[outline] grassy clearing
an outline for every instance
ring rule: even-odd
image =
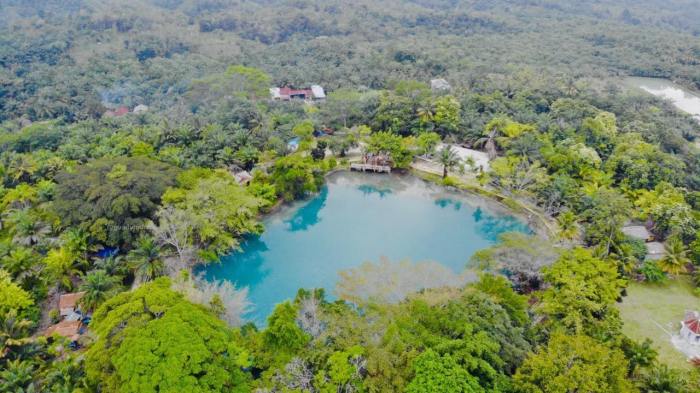
[[[633,282],[628,286],[628,295],[619,306],[620,311],[624,324],[623,330],[629,337],[640,341],[646,338],[652,339],[655,348],[659,354],[659,360],[673,367],[686,370],[691,368],[684,355],[676,350],[671,343],[668,335],[664,330],[675,333],[680,329],[680,321],[683,317],[686,310],[700,309],[700,298],[693,295],[693,287],[687,276],[658,285]]]

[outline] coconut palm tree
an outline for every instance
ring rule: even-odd
[[[29,330],[33,323],[32,321],[25,319],[20,319],[17,315],[17,310],[10,310],[0,321],[0,359],[4,358],[12,349],[14,347],[20,347],[34,341],[29,335]]]
[[[676,275],[687,272],[687,265],[692,262],[688,256],[688,251],[682,241],[682,240],[676,237],[672,237],[664,244],[665,252],[665,256],[658,262],[661,269],[672,275]]]
[[[110,276],[103,270],[94,270],[89,272],[85,275],[83,284],[80,286],[80,290],[85,292],[80,301],[82,307],[86,310],[93,310],[119,290],[119,278]]]
[[[645,389],[646,392],[653,392],[676,393],[686,392],[688,387],[687,382],[681,373],[677,370],[669,368],[663,364],[658,364],[645,374],[642,379],[641,384]]]
[[[496,158],[498,150],[503,149],[511,140],[520,136],[525,132],[535,130],[532,126],[514,122],[504,117],[496,117],[486,124],[482,138],[478,139],[474,144],[475,147],[483,147],[486,151],[490,159]]]
[[[442,178],[445,179],[448,175],[448,171],[450,170],[460,163],[460,158],[451,146],[444,146],[440,151],[438,156],[438,160],[443,166],[443,171]]]
[[[94,265],[95,269],[105,270],[109,276],[122,277],[129,273],[129,268],[123,256],[119,255],[111,255],[104,258],[99,258],[95,260]]]
[[[17,209],[11,211],[8,215],[7,222],[11,225],[10,230],[13,242],[19,244],[27,246],[32,246],[37,244],[51,232],[50,226],[40,220],[28,209]]]
[[[144,237],[138,240],[137,247],[127,254],[127,261],[134,274],[139,282],[143,282],[151,280],[163,274],[165,266],[160,254],[160,248],[153,238],[148,237]]]
[[[15,360],[7,362],[0,373],[0,391],[5,392],[26,392],[35,391],[36,386],[34,386],[34,365],[30,360],[15,359]]]

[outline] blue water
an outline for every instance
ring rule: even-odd
[[[255,306],[247,318],[258,323],[263,323],[276,304],[295,295],[299,288],[326,288],[326,293],[332,296],[339,271],[354,267],[366,261],[377,261],[384,256],[390,260],[435,261],[450,267],[457,273],[463,271],[466,263],[474,252],[495,243],[499,234],[509,231],[530,231],[525,224],[513,217],[494,210],[493,206],[481,199],[450,192],[409,175],[384,175],[341,172],[330,176],[320,194],[309,200],[292,206],[264,219],[265,231],[261,236],[244,240],[241,250],[223,258],[220,264],[209,265],[203,270],[208,279],[229,279],[239,287],[249,287],[249,298]]]

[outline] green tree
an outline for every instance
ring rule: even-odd
[[[80,274],[82,264],[77,255],[64,247],[56,249],[51,249],[47,254],[44,260],[48,274],[51,278],[59,283],[59,285],[68,290],[72,289],[73,285],[73,279]]]
[[[118,245],[132,241],[145,231],[147,220],[153,217],[163,193],[168,186],[174,185],[177,170],[169,165],[161,163],[142,157],[102,159],[77,167],[73,173],[63,172],[56,177],[57,184],[54,207],[55,212],[62,218],[62,223],[66,226],[77,226],[89,231],[92,237],[109,245]]]
[[[407,140],[398,135],[393,134],[389,132],[377,132],[370,135],[366,148],[367,152],[375,154],[380,154],[387,155],[392,161],[394,167],[401,168],[407,168],[412,161],[413,155],[408,146]]]
[[[0,286],[2,289],[0,292],[0,316],[5,316],[13,310],[17,311],[20,315],[30,307],[34,305],[34,301],[30,294],[15,283],[12,280],[8,272],[0,268]]]
[[[165,278],[159,278],[130,292],[124,292],[108,300],[94,313],[91,328],[97,339],[86,353],[86,372],[88,380],[92,387],[103,392],[135,393],[176,392],[244,392],[249,390],[247,385],[248,375],[240,369],[248,365],[248,355],[239,345],[237,335],[205,308],[188,302],[182,295],[170,289],[170,281]]]
[[[277,160],[273,167],[270,179],[274,186],[279,196],[288,201],[302,198],[319,190],[323,182],[322,171],[310,157],[306,157],[299,154],[293,154]]]
[[[239,92],[250,98],[253,102],[269,95],[269,90],[271,79],[264,71],[252,67],[248,67],[241,65],[233,65],[226,69],[225,75],[229,78],[231,86],[234,92]]]
[[[118,292],[120,287],[119,278],[110,276],[103,270],[94,270],[89,272],[85,275],[84,280],[79,289],[84,292],[85,292],[80,301],[83,310],[91,311],[110,298]]]
[[[129,252],[126,259],[130,269],[133,271],[134,275],[139,282],[145,282],[150,281],[161,275],[165,272],[165,266],[162,258],[160,254],[160,247],[152,237],[143,237],[138,240],[135,248]]]
[[[227,172],[222,170],[211,171],[194,169],[182,173],[178,178],[179,187],[169,189],[162,197],[165,206],[161,212],[174,208],[176,216],[180,218],[176,221],[168,220],[160,213],[159,220],[160,230],[155,231],[161,235],[161,242],[173,246],[174,244],[163,237],[173,234],[164,228],[168,223],[181,227],[189,227],[188,235],[182,246],[192,246],[199,251],[199,257],[207,262],[238,247],[240,238],[245,234],[258,233],[263,229],[257,220],[258,209],[263,205],[263,201],[249,194],[246,189],[236,183],[235,179]]]
[[[440,134],[445,135],[456,132],[461,122],[460,112],[461,108],[459,101],[455,97],[448,95],[436,98],[434,106],[435,110],[432,119],[435,124],[437,130]]]
[[[440,135],[436,133],[432,132],[423,132],[416,137],[416,142],[418,149],[419,154],[432,154],[435,150],[441,140]]]
[[[497,156],[498,150],[506,148],[512,140],[527,132],[534,131],[534,127],[516,122],[504,117],[496,117],[486,124],[481,138],[476,141],[475,146],[484,148],[488,154],[490,159],[493,159]]]
[[[594,257],[589,250],[578,247],[563,253],[555,263],[543,269],[544,273],[544,280],[551,285],[542,295],[542,310],[551,317],[554,324],[560,324],[573,333],[582,333],[593,334],[602,322],[617,316],[614,305],[626,283],[619,278],[616,266],[606,261]]]
[[[676,275],[687,272],[687,266],[692,263],[688,255],[688,251],[680,238],[674,237],[668,239],[664,245],[665,255],[657,262],[660,268],[665,272],[672,275]]]
[[[296,323],[297,309],[291,302],[287,301],[277,305],[268,319],[268,326],[263,333],[263,337],[265,345],[269,350],[282,356],[286,355],[290,356],[304,347],[308,342],[310,338],[304,331],[302,331]]]
[[[532,355],[527,359],[514,376],[514,386],[516,392],[525,393],[563,393],[578,392],[623,393],[636,391],[627,377],[627,362],[621,352],[607,347],[586,336],[579,335],[571,336],[556,334],[551,337],[547,347]]]
[[[477,379],[468,373],[465,369],[455,362],[450,355],[440,355],[432,350],[428,349],[413,361],[414,376],[406,390],[407,393],[469,393],[486,392],[486,390],[480,386]]]
[[[443,171],[442,178],[445,179],[448,175],[448,171],[460,164],[460,159],[458,155],[451,146],[444,146],[440,151],[438,157],[438,161],[443,167]]]
[[[657,364],[648,371],[644,373],[639,384],[640,391],[643,393],[682,393],[690,391],[690,386],[681,371],[669,368],[667,365]]]

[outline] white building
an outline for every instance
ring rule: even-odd
[[[440,78],[441,79],[432,79],[430,82],[432,91],[447,91],[451,89],[451,85],[444,79]]]
[[[688,343],[694,345],[700,346],[700,312],[696,311],[687,312],[683,321],[681,322],[680,337]]]

